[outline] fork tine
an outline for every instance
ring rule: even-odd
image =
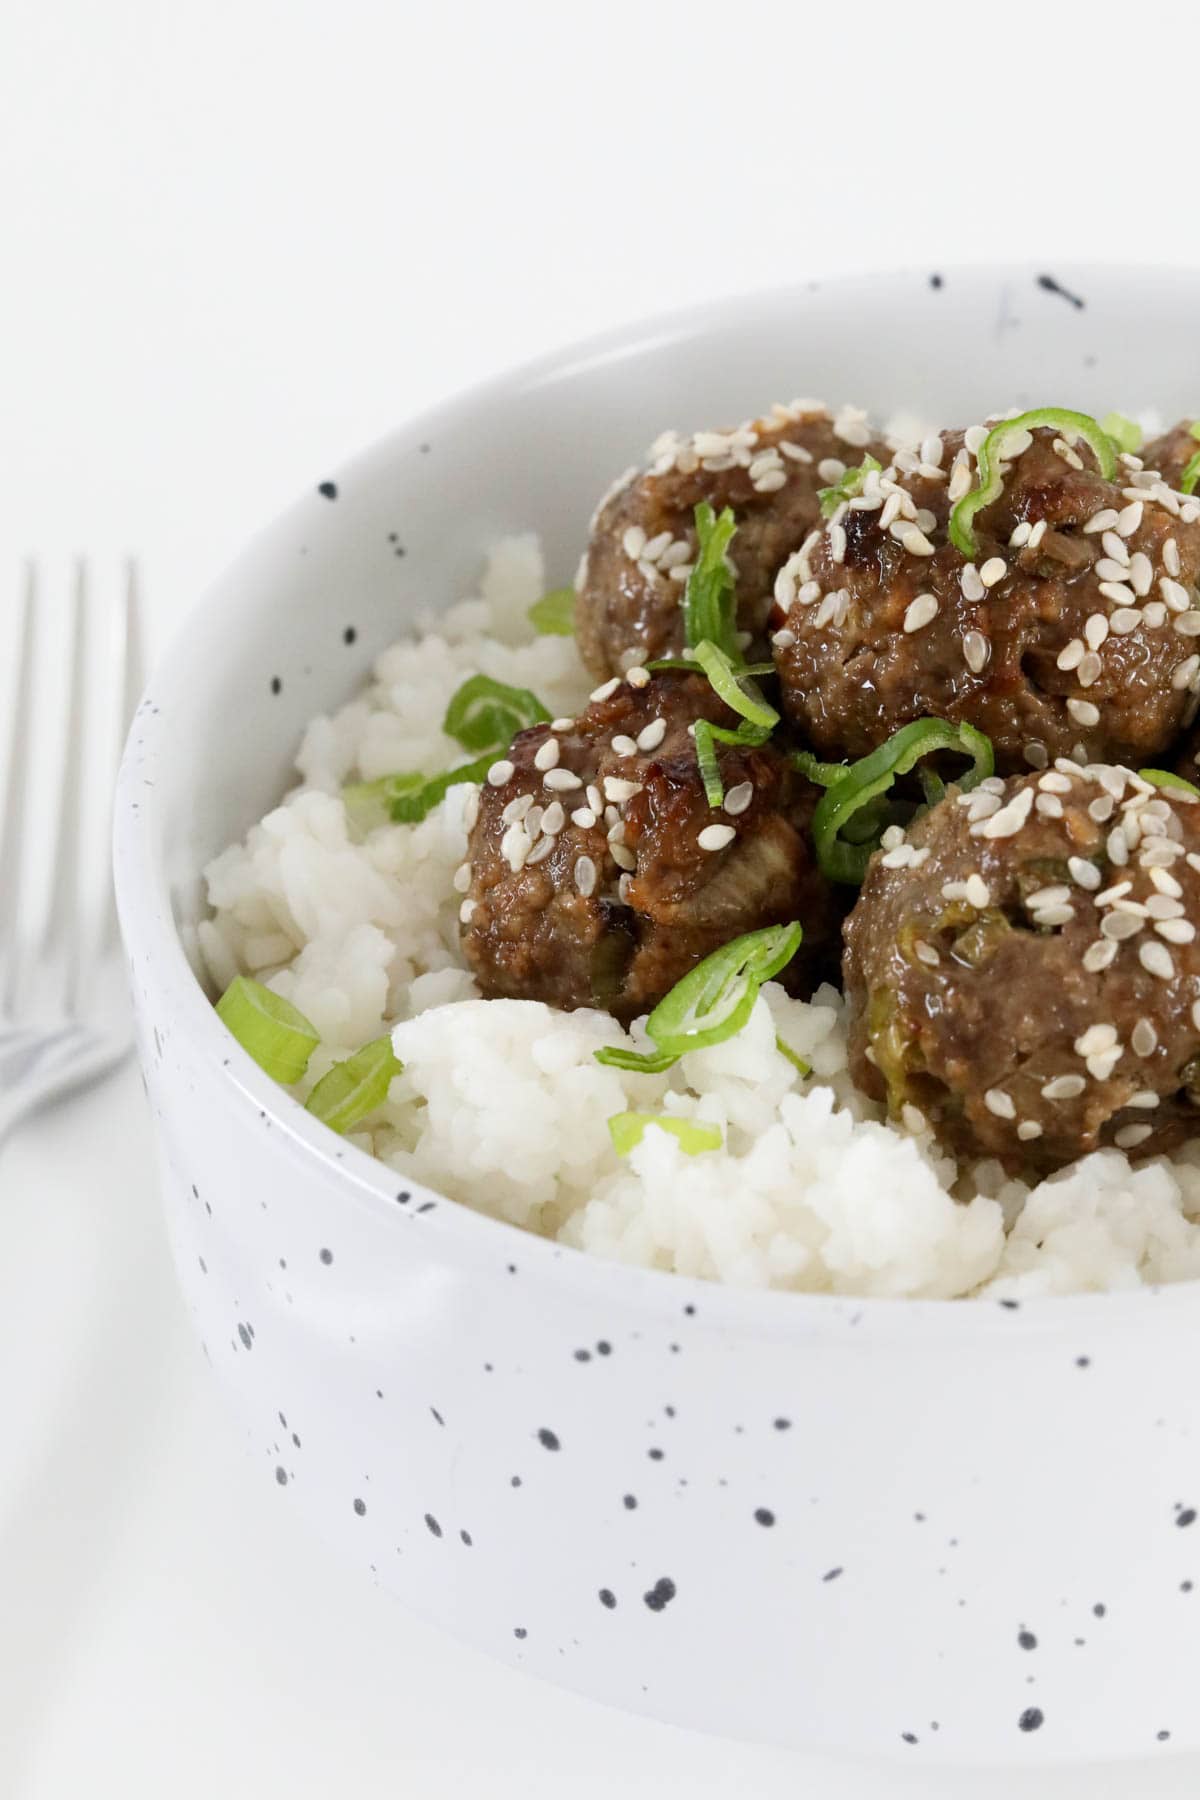
[[[34,610],[38,581],[36,565],[30,560],[25,566],[19,610],[18,641],[5,797],[0,818],[0,955],[0,1016],[13,1011],[18,973],[17,931],[20,917],[25,808],[31,740],[34,645]]]
[[[51,870],[51,898],[42,945],[42,953],[59,953],[65,964],[64,990],[68,1013],[73,1013],[82,963],[80,838],[83,827],[83,795],[86,753],[85,693],[87,652],[86,606],[88,585],[87,564],[80,558],[75,566],[68,612],[69,660],[64,753],[57,834]]]
[[[140,567],[135,557],[128,557],[125,562],[123,595],[117,617],[117,639],[115,650],[121,661],[121,686],[113,767],[119,761],[131,723],[145,684]],[[119,936],[112,882],[105,883],[100,937],[97,943],[101,953],[108,953],[116,946]]]

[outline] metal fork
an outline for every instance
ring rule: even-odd
[[[68,609],[62,779],[56,802],[34,753],[35,637],[38,625],[40,579],[36,564],[27,565],[19,609],[15,690],[6,791],[0,811],[0,1143],[24,1117],[51,1099],[96,1080],[117,1066],[133,1046],[132,1020],[109,871],[108,820],[116,761],[143,683],[138,570],[127,562],[106,675],[120,689],[105,732],[89,730],[87,720],[115,695],[92,691],[90,711],[86,703],[90,617],[88,569],[82,560],[76,564]],[[58,813],[47,904],[22,908],[31,848],[29,822]],[[89,832],[99,844],[104,873],[89,888],[83,854]]]

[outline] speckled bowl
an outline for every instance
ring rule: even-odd
[[[596,493],[662,428],[736,419],[776,398],[811,392],[958,420],[1013,402],[1177,412],[1193,403],[1200,274],[1009,269],[860,278],[730,302],[606,337],[478,389],[402,429],[315,488],[255,541],[199,608],[165,660],[134,725],[121,779],[115,844],[119,895],[178,1273],[207,1351],[282,1508],[300,1508],[327,1542],[428,1619],[530,1672],[668,1721],[789,1745],[973,1762],[1116,1757],[1200,1744],[1193,1675],[1200,1653],[1200,1381],[1200,1304],[1191,1288],[1030,1304],[876,1302],[735,1292],[595,1261],[491,1222],[397,1179],[328,1133],[271,1084],[223,1032],[188,962],[187,931],[201,910],[200,866],[279,796],[307,717],[344,700],[419,605],[469,590],[488,542],[517,527],[541,530],[555,579],[570,579]]]

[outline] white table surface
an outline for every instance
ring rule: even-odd
[[[1193,6],[1161,5],[1136,28],[1101,9],[793,7],[742,4],[428,6],[290,1],[6,0],[0,31],[0,656],[16,553],[141,550],[158,642],[254,525],[395,420],[490,370],[609,323],[693,298],[844,268],[911,263],[930,270],[989,257],[1166,261],[1195,256],[1195,78],[1200,40]],[[369,1586],[350,1586],[253,1477],[190,1336],[164,1250],[140,1082],[131,1066],[102,1088],[48,1113],[0,1152],[0,1791],[5,1796],[419,1796],[757,1795],[1000,1797],[1013,1778],[850,1766],[706,1740],[608,1712],[517,1677],[418,1624]],[[1144,1767],[1021,1776],[1028,1800],[1195,1795],[1200,1762],[1167,1757]]]

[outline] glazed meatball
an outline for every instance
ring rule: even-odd
[[[1146,468],[1158,471],[1166,483],[1177,491],[1187,465],[1200,450],[1200,441],[1193,433],[1193,421],[1184,420],[1162,436],[1148,443],[1140,454]]]
[[[605,498],[596,512],[578,582],[576,629],[582,657],[597,677],[623,672],[628,666],[679,653],[684,643],[681,607],[697,544],[693,510],[700,501],[734,509],[738,530],[728,553],[736,571],[738,620],[759,652],[766,648],[765,628],[775,573],[820,518],[819,488],[834,483],[869,451],[886,460],[859,412],[847,407],[835,418],[811,403],[798,402],[728,432],[704,431],[687,438],[670,431],[655,441],[648,470],[630,469]]]
[[[774,748],[717,747],[725,804],[715,810],[707,800],[689,727],[699,717],[727,727],[738,723],[704,678],[688,674],[649,675],[637,668],[599,688],[580,717],[524,730],[483,784],[469,842],[461,932],[466,959],[485,995],[538,999],[565,1009],[597,1005],[625,1021],[650,1009],[699,960],[744,931],[800,919],[805,942],[785,977],[797,991],[808,992],[836,941],[835,903],[813,857],[809,829],[817,793]]]
[[[822,754],[838,757],[863,755],[908,721],[933,714],[971,723],[990,736],[1002,772],[1043,767],[1063,755],[1142,764],[1161,755],[1193,712],[1200,681],[1200,502],[1184,501],[1136,458],[1122,457],[1113,483],[1103,480],[1086,445],[1073,448],[1049,429],[1027,433],[1005,469],[1001,496],[974,518],[977,557],[965,558],[947,537],[950,508],[977,483],[975,453],[985,429],[928,439],[918,453],[899,452],[889,470],[873,474],[781,571],[776,588],[774,649],[786,710]]]
[[[954,791],[873,857],[858,901],[846,924],[844,966],[852,1070],[858,1083],[913,1130],[928,1126],[957,1155],[998,1157],[1008,1166],[1049,1170],[1099,1147],[1114,1145],[1139,1158],[1170,1150],[1195,1133],[1200,1122],[1200,949],[1194,921],[1200,918],[1200,804],[1175,791],[1155,788],[1127,769],[1062,761],[1041,774],[988,782],[967,796]]]

